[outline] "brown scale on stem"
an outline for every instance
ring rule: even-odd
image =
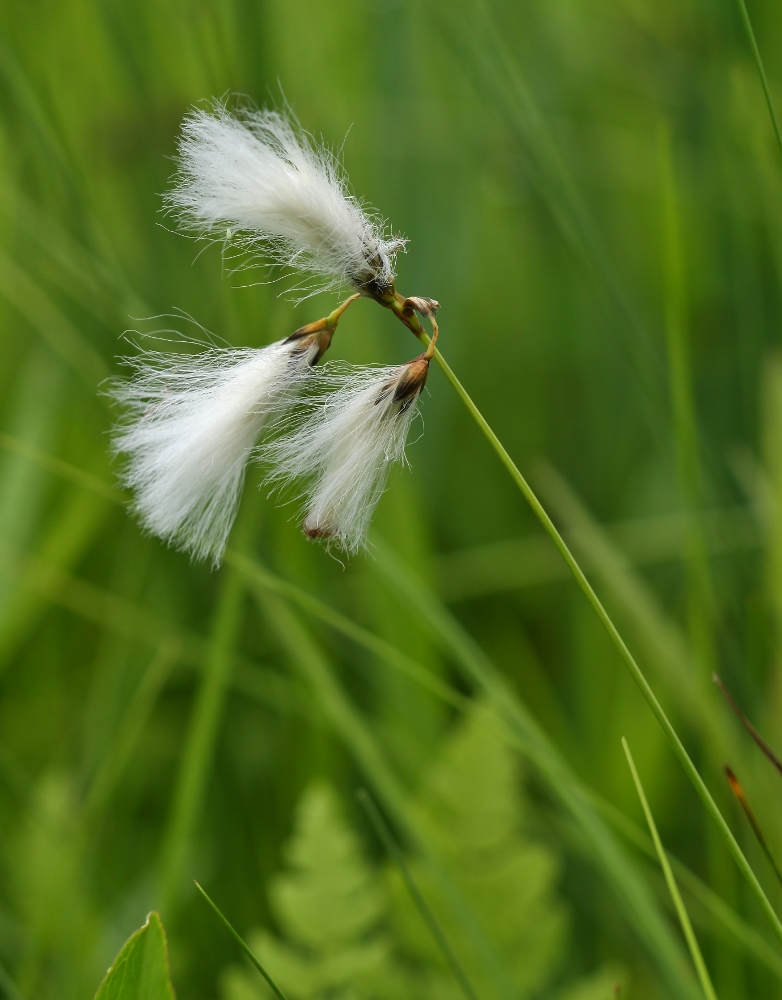
[[[306,352],[313,344],[317,344],[317,353],[311,362],[312,365],[316,364],[324,355],[330,344],[341,316],[354,301],[361,297],[361,293],[355,293],[342,303],[329,315],[298,329],[286,339],[285,343],[297,343],[297,352]]]

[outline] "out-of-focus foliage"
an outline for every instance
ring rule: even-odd
[[[269,343],[333,309],[338,297],[323,294],[294,309],[285,279],[262,270],[232,274],[219,249],[184,238],[160,212],[181,119],[192,104],[232,93],[293,109],[304,126],[339,151],[354,188],[411,240],[399,263],[399,291],[440,300],[441,349],[564,531],[697,763],[778,910],[782,893],[725,785],[721,765],[728,760],[745,787],[774,852],[782,852],[779,780],[736,725],[709,676],[715,669],[772,744],[782,724],[782,298],[782,162],[735,0],[556,0],[425,0],[56,0],[46,5],[7,0],[0,11],[0,992],[17,1000],[83,1000],[148,911],[158,910],[169,934],[173,982],[188,1000],[212,999],[236,949],[192,887],[197,877],[238,928],[275,926],[265,887],[280,869],[297,802],[314,780],[332,786],[370,867],[383,864],[352,795],[365,784],[385,813],[467,965],[493,948],[502,956],[480,1000],[504,1000],[549,965],[508,940],[513,877],[497,877],[496,906],[482,931],[486,892],[425,817],[440,809],[499,873],[516,850],[510,812],[489,813],[500,772],[473,777],[460,809],[423,780],[474,699],[483,698],[494,733],[524,767],[523,842],[558,859],[557,896],[571,924],[560,982],[615,964],[626,971],[634,1000],[694,998],[698,989],[654,859],[645,854],[642,818],[619,742],[627,735],[667,850],[685,864],[682,888],[720,998],[782,997],[780,955],[648,709],[539,525],[438,371],[432,370],[422,408],[425,431],[377,508],[373,550],[343,566],[301,537],[291,507],[276,507],[250,475],[227,563],[215,573],[141,534],[118,491],[106,444],[114,415],[99,387],[133,348],[123,330],[193,332],[180,310],[235,346]],[[329,353],[358,363],[410,360],[421,348],[390,313],[362,300],[346,314]],[[775,100],[782,106],[782,7],[777,0],[747,0]],[[542,941],[555,908],[534,921]],[[274,931],[291,948],[289,926]]]
[[[297,810],[295,830],[284,852],[289,867],[269,883],[271,914],[285,936],[281,939],[261,930],[249,934],[250,945],[292,1000],[316,1000],[323,997],[428,997],[450,1000],[463,996],[444,955],[410,897],[398,868],[370,868],[330,786],[318,784],[306,790]],[[490,714],[480,709],[473,711],[444,742],[439,759],[433,762],[412,808],[422,816],[446,868],[449,890],[469,903],[495,953],[487,961],[503,963],[515,997],[557,996],[604,1000],[622,978],[606,970],[560,992],[567,947],[566,913],[554,890],[560,867],[555,853],[522,833],[526,807],[514,757],[493,731]],[[492,973],[468,924],[454,914],[452,900],[442,899],[442,874],[413,859],[405,863],[479,996],[490,995],[494,988]],[[233,968],[224,974],[224,1000],[249,1000],[272,995],[255,973]]]

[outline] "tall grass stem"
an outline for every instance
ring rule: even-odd
[[[662,843],[627,741],[623,736],[622,744],[635,785],[664,875],[670,893],[686,939],[706,1000],[718,1000],[701,952]]]
[[[642,671],[572,553],[544,508],[505,448],[456,375],[438,350],[435,356],[443,372],[512,478],[566,563],[579,586],[619,652],[621,657],[667,737],[682,767],[695,788],[707,811],[721,832],[736,863],[769,920],[777,937],[782,943],[782,924],[743,852]],[[428,345],[429,338],[423,333],[420,338]]]
[[[445,959],[467,1000],[478,1000],[477,995],[443,930],[415,881],[405,861],[404,857],[380,811],[366,790],[362,789],[358,791],[357,797],[379,837],[398,868],[408,891],[416,907]]]
[[[197,889],[251,962],[260,973],[279,1000],[287,1000],[285,995],[251,950],[221,911],[198,882],[196,880],[195,885]]]
[[[745,0],[737,0],[740,15],[749,40],[764,92],[766,102],[773,126],[778,145],[782,154],[782,131],[777,116],[763,62]]]

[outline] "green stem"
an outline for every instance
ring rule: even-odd
[[[754,56],[764,92],[767,105],[779,147],[782,153],[782,132],[776,114],[760,51],[758,46],[745,0],[737,0],[739,10]]]
[[[356,796],[366,812],[376,832],[382,841],[386,849],[396,863],[410,896],[444,957],[467,1000],[479,1000],[465,972],[444,932],[412,876],[402,853],[380,811],[366,790],[360,789]]]
[[[636,788],[673,903],[677,912],[704,994],[708,1000],[718,1000],[685,907],[677,886],[673,873],[662,843],[627,741],[623,736],[622,743]]]
[[[434,355],[445,375],[525,498],[567,565],[574,578],[606,630],[668,739],[685,772],[695,788],[706,809],[725,839],[729,850],[770,922],[778,938],[782,941],[782,924],[730,829],[643,673],[567,545],[524,477],[458,378],[438,350]],[[427,346],[430,340],[422,328],[416,333]]]
[[[287,1000],[286,996],[277,985],[232,925],[198,882],[194,882],[197,889],[251,962],[263,977],[279,1000]]]

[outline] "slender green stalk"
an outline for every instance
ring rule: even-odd
[[[260,973],[279,1000],[287,1000],[285,995],[228,920],[200,884],[196,880],[195,885],[197,889],[252,963]]]
[[[143,733],[158,697],[177,661],[180,652],[177,640],[172,638],[163,641],[154,655],[129,702],[123,718],[119,724],[116,733],[93,778],[84,802],[84,816],[89,821],[102,813],[113,794],[124,769],[131,758]]]
[[[463,992],[469,1000],[478,1000],[477,995],[444,932],[412,876],[402,853],[380,811],[366,790],[362,788],[357,794],[357,798],[367,814],[376,832],[396,864],[412,899]]]
[[[776,113],[761,54],[756,39],[754,31],[745,0],[736,0],[739,10],[752,50],[762,85],[767,105],[780,151],[782,153],[782,133]]]
[[[17,454],[52,472],[109,500],[121,504],[126,500],[122,493],[94,475],[59,458],[42,451],[30,444],[5,432],[0,432],[0,448]]]
[[[664,124],[659,133],[659,159],[662,191],[663,227],[664,320],[668,360],[668,375],[679,482],[687,518],[685,538],[685,564],[688,588],[688,610],[690,639],[697,663],[699,680],[704,683],[714,668],[714,600],[707,544],[700,513],[702,505],[703,479],[699,450],[696,409],[693,393],[688,311],[685,250],[670,131]]]
[[[7,996],[8,1000],[24,1000],[23,994],[18,989],[10,976],[5,969],[0,963],[0,989]]]
[[[715,919],[745,950],[745,954],[750,954],[767,968],[778,980],[782,980],[782,956],[763,936],[718,895],[707,883],[702,880],[677,858],[668,854],[671,866],[678,880],[691,896],[713,920],[708,929],[713,932]],[[657,857],[653,842],[645,831],[611,803],[592,792],[587,792],[588,797],[598,811],[613,828],[648,857],[653,859]]]
[[[579,586],[619,652],[621,657],[667,737],[682,767],[695,788],[707,811],[721,832],[734,859],[771,924],[777,937],[782,943],[782,924],[722,814],[654,693],[645,676],[575,558],[546,511],[503,445],[439,350],[434,354],[443,372],[519,489],[561,555]],[[430,339],[420,327],[416,333],[427,346]]]
[[[623,736],[622,743],[636,788],[665,878],[691,954],[706,1000],[718,1000],[685,907],[680,894],[669,862],[663,846],[627,741]]]
[[[198,691],[182,753],[180,770],[175,790],[169,823],[161,852],[160,869],[162,909],[174,908],[176,903],[194,831],[200,815],[234,658],[233,645],[239,627],[244,586],[241,576],[229,567],[222,582],[205,671]]]

